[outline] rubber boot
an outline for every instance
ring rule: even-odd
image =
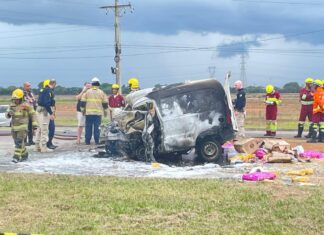
[[[314,125],[310,124],[309,129],[309,131],[307,135],[305,135],[305,138],[311,138],[311,134],[312,126]]]
[[[276,132],[271,132],[271,136],[275,137],[276,136]]]
[[[301,138],[302,137],[302,133],[304,129],[304,125],[300,124],[298,124],[298,133],[295,137],[294,135],[294,138]]]
[[[306,142],[309,143],[316,143],[317,141],[316,136],[317,138],[317,130],[313,128],[311,131],[311,139]]]

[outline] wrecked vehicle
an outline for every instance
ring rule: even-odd
[[[147,161],[147,146],[143,141],[145,134],[152,136],[154,156],[160,158],[167,156],[180,156],[194,149],[201,160],[209,162],[218,162],[221,160],[222,150],[221,145],[227,141],[234,138],[232,107],[228,101],[228,96],[223,87],[218,81],[209,79],[169,85],[163,88],[147,89],[138,91],[129,95],[128,99],[132,101],[116,116],[115,121],[101,127],[101,137],[105,142],[106,154],[119,154],[126,155],[133,159]],[[147,121],[148,114],[153,114],[154,117],[151,122]]]

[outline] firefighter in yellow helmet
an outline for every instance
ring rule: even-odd
[[[306,78],[305,81],[305,87],[301,88],[300,93],[300,99],[301,107],[299,119],[298,128],[298,134],[294,137],[296,138],[300,138],[302,137],[302,133],[304,129],[304,125],[306,120],[307,117],[310,123],[308,135],[304,136],[307,138],[311,138],[310,134],[312,125],[311,120],[312,120],[313,106],[314,99],[313,98],[313,88],[312,90],[313,79],[311,78]]]
[[[133,77],[134,78],[130,78],[128,82],[129,87],[130,91],[130,92],[134,92],[138,90],[139,90],[139,83],[138,79]]]
[[[272,85],[267,85],[266,88],[266,96],[265,100],[266,108],[266,132],[265,136],[276,136],[277,126],[277,118],[278,106],[281,102],[280,98],[280,94],[277,90],[276,92],[274,88]]]
[[[53,150],[48,148],[47,146],[48,136],[48,128],[50,121],[55,119],[55,116],[53,110],[54,97],[53,96],[52,89],[55,87],[54,82],[51,82],[51,80],[46,80],[44,81],[43,82],[43,87],[39,92],[38,102],[38,106],[36,110],[37,122],[38,120],[39,125],[36,132],[35,149],[35,151],[44,153],[53,152]]]
[[[31,119],[33,128],[37,128],[37,124],[35,120],[35,112],[33,108],[24,101],[24,93],[22,89],[17,89],[12,92],[12,103],[10,104],[8,112],[6,113],[6,117],[11,119],[11,130],[12,136],[14,140],[15,145],[15,149],[13,157],[13,162],[17,163],[28,159],[28,153],[25,146],[25,140],[27,136],[28,125],[29,119]]]
[[[118,84],[113,84],[112,87],[112,95],[109,96],[108,99],[109,112],[110,120],[114,120],[113,119],[117,113],[118,114],[125,106],[125,101],[123,96],[119,94],[119,89],[120,89]]]

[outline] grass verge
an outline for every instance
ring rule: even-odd
[[[104,177],[82,177],[22,174],[0,174],[0,231],[43,233],[48,234],[284,234],[321,234],[324,230],[324,200],[322,196],[324,192],[324,187],[308,188],[262,184],[248,184],[210,180],[183,180],[118,178]]]

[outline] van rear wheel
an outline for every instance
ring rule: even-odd
[[[219,142],[212,138],[204,138],[198,145],[198,150],[197,148],[198,157],[202,160],[206,162],[219,162],[221,157],[222,150],[221,149],[221,145]]]

